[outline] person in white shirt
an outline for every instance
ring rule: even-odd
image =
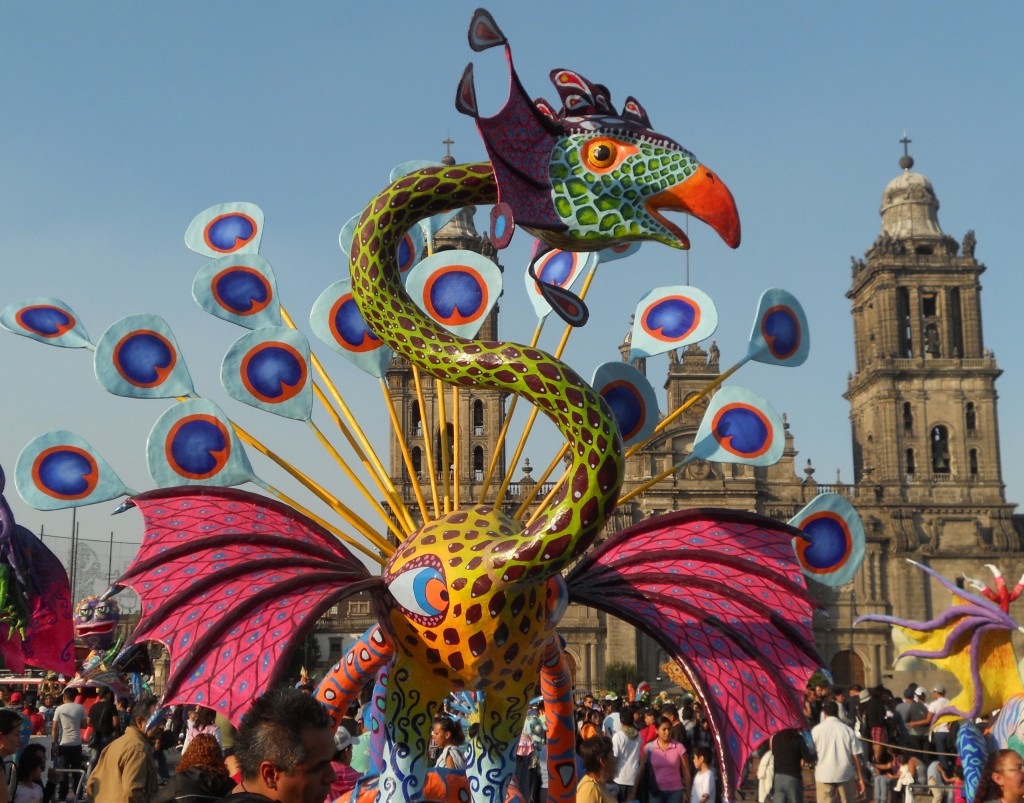
[[[951,752],[949,743],[950,721],[935,724],[938,712],[951,704],[945,696],[945,688],[939,684],[932,689],[933,699],[927,706],[931,716],[931,730],[934,749],[947,772],[951,772],[953,755],[942,755]]]
[[[607,698],[602,703],[602,709],[605,716],[603,723],[603,733],[611,739],[620,727],[620,704],[618,699],[610,700]]]
[[[640,762],[640,751],[642,740],[638,731],[634,724],[634,715],[632,709],[624,706],[619,715],[619,728],[612,737],[613,754],[616,760],[617,769],[613,779],[618,786],[618,800],[623,803],[629,799],[629,793],[636,783]]]
[[[817,803],[856,803],[857,797],[865,795],[865,781],[860,762],[861,747],[852,729],[838,719],[838,707],[835,701],[830,700],[823,705],[823,721],[812,729],[811,734],[817,756],[815,776]]]
[[[711,767],[711,749],[701,744],[693,749],[694,773],[690,796],[690,803],[714,803],[716,791],[716,784],[715,775]]]
[[[86,717],[86,709],[80,704],[75,702],[75,690],[66,689],[63,696],[64,702],[54,710],[52,730],[52,754],[58,761],[58,769],[66,769],[81,770],[83,765],[82,734],[82,727]],[[57,800],[66,799],[71,773],[62,773]]]

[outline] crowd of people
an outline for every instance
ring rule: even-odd
[[[665,700],[629,701],[625,694],[608,694],[599,700],[589,693],[579,699],[575,710],[576,741],[584,772],[577,793],[577,802],[644,800],[650,803],[715,803],[718,785],[713,755],[711,732],[698,704],[688,694],[679,706]],[[543,700],[538,700],[530,707],[519,743],[516,777],[519,788],[527,801],[544,801],[547,795],[546,726]]]
[[[758,803],[803,803],[803,769],[813,767],[817,803],[854,803],[859,800],[870,800],[874,803],[913,803],[915,792],[926,791],[935,803],[966,803],[963,796],[963,774],[955,754],[955,724],[939,721],[938,713],[950,703],[941,684],[929,691],[913,683],[898,698],[882,685],[867,689],[857,685],[845,689],[819,684],[808,687],[804,704],[807,730],[791,729],[774,734],[762,749],[758,772]]]
[[[78,769],[88,773],[85,796],[96,803],[325,803],[353,788],[369,767],[369,735],[361,729],[358,705],[353,705],[338,727],[310,694],[300,689],[279,689],[256,700],[238,730],[204,707],[175,708],[156,725],[154,698],[115,702],[108,692],[85,702],[70,688],[59,705],[45,698],[41,706],[14,696],[0,711],[0,749],[9,782],[0,786],[0,803],[46,803],[65,800]],[[810,688],[805,699],[806,728],[779,731],[762,746],[757,772],[759,803],[804,803],[804,771],[813,769],[817,803],[903,803],[913,803],[913,793],[929,793],[933,803],[964,803],[962,773],[954,752],[956,727],[934,728],[936,712],[948,703],[941,685],[928,692],[913,684],[898,699],[882,687],[838,689],[820,685]],[[666,700],[628,701],[624,695],[582,696],[576,707],[577,748],[583,772],[577,790],[578,803],[716,803],[721,788],[710,730],[698,702],[687,694],[678,705]],[[547,799],[546,724],[542,699],[531,705],[517,750],[517,783],[527,802]],[[1006,749],[991,756],[974,803],[1023,803],[1024,759]],[[457,712],[449,708],[431,723],[432,762],[436,767],[459,771],[466,766],[466,730]],[[53,765],[67,771],[58,779],[41,744],[24,745],[25,732],[44,734],[50,729]],[[169,745],[183,748],[172,775],[158,757]]]
[[[279,690],[260,699],[247,716],[252,728],[236,730],[228,719],[203,706],[173,706],[156,717],[157,701],[152,696],[116,701],[109,690],[90,691],[68,688],[57,699],[47,694],[40,703],[19,691],[0,701],[0,750],[8,782],[0,785],[0,803],[50,803],[84,796],[92,803],[210,803],[225,798],[237,803],[256,798],[231,793],[247,782],[247,773],[254,774],[266,789],[257,793],[257,778],[249,779],[248,791],[281,803],[325,803],[352,789],[369,765],[369,733],[364,733],[357,717],[358,705],[353,705],[339,727],[335,727],[307,688]],[[308,724],[330,728],[330,752],[326,767],[319,766],[310,782],[296,785],[288,775],[305,762],[306,744],[301,736]],[[172,773],[165,753],[173,747],[181,751]],[[260,766],[268,756],[278,775],[271,778]],[[51,750],[37,740],[26,744],[25,736],[50,737]],[[281,795],[265,794],[272,785],[283,790]],[[297,735],[300,743],[280,748]]]

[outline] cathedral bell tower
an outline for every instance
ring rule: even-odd
[[[913,160],[906,152],[900,162],[903,172],[886,185],[881,204],[882,232],[861,260],[854,259],[852,285],[847,295],[853,306],[856,364],[846,395],[851,405],[855,481],[870,488],[881,500],[999,506],[1006,505],[999,456],[995,380],[1001,373],[991,352],[983,344],[979,278],[986,267],[975,259],[975,234],[968,230],[961,244],[941,230],[938,219],[939,202],[927,177],[911,171]],[[939,546],[939,533],[909,533],[901,546],[912,551],[922,542]]]

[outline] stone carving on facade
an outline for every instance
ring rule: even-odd
[[[905,256],[908,252],[906,244],[902,239],[895,238],[887,232],[883,232],[877,239],[868,253],[869,258],[872,256]]]
[[[684,470],[684,474],[687,478],[699,480],[708,479],[714,477],[711,464],[704,460],[700,459],[696,459],[687,464]]]
[[[962,244],[962,252],[964,257],[974,258],[976,245],[976,236],[974,230],[968,230],[964,236]]]

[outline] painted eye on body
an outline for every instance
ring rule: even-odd
[[[411,569],[397,576],[390,584],[389,588],[397,603],[410,614],[425,619],[434,619],[442,616],[447,611],[449,603],[449,594],[444,577],[438,569],[428,566]]]
[[[602,173],[611,171],[618,167],[624,159],[638,150],[635,146],[609,138],[595,138],[584,143],[581,149],[582,158],[585,166],[596,172]]]

